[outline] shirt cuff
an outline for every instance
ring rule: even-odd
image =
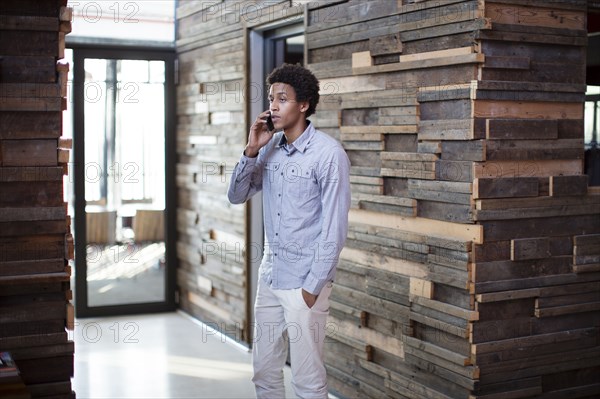
[[[326,284],[328,279],[318,279],[311,271],[307,276],[302,287],[303,289],[313,295],[318,295]]]
[[[252,166],[256,164],[258,157],[259,156],[252,158],[248,157],[244,154],[242,152],[242,156],[240,160],[240,163],[244,168],[247,164],[247,166]]]
[[[258,157],[253,158],[249,158],[243,154],[240,160],[236,166],[237,171],[237,176],[235,180],[237,182],[238,182],[243,179],[246,174],[248,173],[244,173],[245,169],[248,167],[253,168],[255,166]],[[252,169],[249,171],[251,172]]]

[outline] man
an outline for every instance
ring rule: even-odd
[[[259,272],[259,279],[255,305],[255,333],[253,345],[254,384],[258,398],[280,399],[285,397],[282,369],[286,361],[288,336],[294,390],[299,397],[315,399],[327,398],[327,379],[323,359],[323,348],[331,289],[340,252],[346,240],[350,199],[349,170],[350,164],[346,153],[337,141],[315,128],[307,118],[314,113],[319,99],[319,82],[309,70],[297,65],[285,65],[274,70],[267,78],[269,89],[269,110],[259,114],[251,127],[244,152],[232,175],[228,195],[230,203],[241,204],[262,189],[265,233],[265,249]],[[271,116],[275,129],[269,132],[266,119]]]

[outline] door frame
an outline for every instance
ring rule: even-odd
[[[75,241],[75,313],[77,317],[95,317],[163,312],[176,310],[176,279],[177,267],[176,244],[176,137],[176,115],[175,111],[176,101],[176,56],[174,48],[104,45],[79,44],[73,43],[68,46],[73,52],[73,151],[74,160],[73,171],[74,175]],[[141,303],[91,307],[88,304],[86,248],[87,238],[86,230],[85,195],[85,128],[84,117],[85,95],[85,77],[84,62],[86,58],[144,60],[160,60],[165,62],[165,234],[166,259],[165,280],[165,296],[163,302]]]

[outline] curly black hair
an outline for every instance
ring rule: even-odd
[[[273,70],[266,79],[266,83],[270,86],[276,83],[281,83],[288,84],[294,88],[297,101],[308,101],[309,106],[306,112],[306,117],[308,117],[316,112],[316,107],[319,101],[319,81],[310,70],[299,65],[285,64]]]

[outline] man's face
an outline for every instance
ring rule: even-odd
[[[269,90],[269,107],[276,130],[287,129],[297,125],[299,121],[304,121],[305,117],[305,111],[308,107],[307,102],[298,102],[296,98],[296,93],[294,89],[291,85],[283,83],[273,83]]]

